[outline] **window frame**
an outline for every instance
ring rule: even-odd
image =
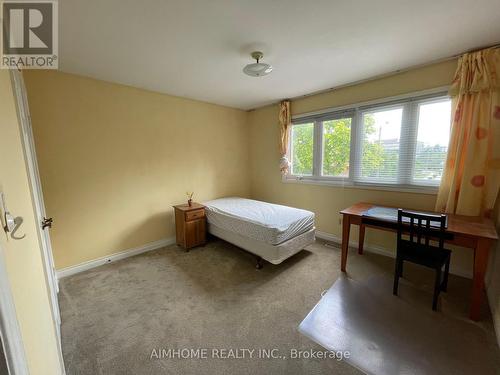
[[[428,194],[436,194],[439,188],[440,182],[436,184],[414,179],[414,172],[418,132],[419,114],[420,105],[449,100],[448,87],[439,87],[434,89],[422,91],[329,109],[293,116],[290,130],[289,144],[287,157],[291,161],[292,144],[291,129],[294,125],[309,123],[314,123],[313,132],[313,175],[292,175],[292,165],[287,175],[282,176],[282,181],[288,183],[302,183],[318,185],[327,185],[367,189],[412,192]],[[395,183],[386,183],[374,180],[362,179],[360,176],[363,135],[363,114],[391,109],[394,108],[403,108],[400,135],[400,143],[398,161],[398,173]],[[351,117],[351,130],[349,164],[349,173],[347,177],[322,175],[323,167],[323,122],[338,119]]]
[[[333,114],[333,116],[326,116],[320,119],[318,126],[317,136],[318,140],[317,141],[320,147],[318,151],[319,155],[319,159],[317,168],[319,169],[319,176],[324,179],[333,181],[350,180],[351,176],[350,171],[347,177],[339,176],[335,176],[323,175],[324,143],[323,141],[324,131],[323,123],[327,121],[332,121],[350,118],[351,119],[350,132],[349,163],[349,167],[351,163],[351,158],[353,153],[352,146],[352,138],[354,123],[356,119],[356,115],[355,111],[341,111]]]
[[[415,118],[415,129],[412,129],[413,131],[414,142],[413,143],[414,148],[412,156],[413,157],[412,164],[411,163],[413,169],[415,167],[416,153],[416,148],[418,140],[418,126],[420,118],[420,106],[423,105],[437,103],[442,102],[444,98],[448,98],[449,101],[452,98],[448,95],[424,99],[414,103],[413,114],[412,114]],[[439,188],[441,181],[437,184],[429,183],[425,183],[425,180],[415,180],[414,175],[414,170],[412,170],[409,176],[412,185],[418,186],[429,187],[436,187],[436,191]],[[452,113],[450,113],[450,133],[451,131],[451,121],[453,120]]]
[[[290,166],[289,171],[290,173],[293,169],[293,134],[292,132],[293,128],[290,129],[289,140],[288,150],[287,157],[289,161],[290,159]],[[311,123],[313,123],[313,151],[315,148],[315,143],[314,145],[316,133],[316,124],[315,122],[307,121],[301,121],[293,124],[294,126],[307,125]],[[315,166],[314,159],[315,161],[315,155],[313,155],[313,162],[312,175],[300,175],[302,177],[312,178],[315,174],[314,170]],[[298,175],[297,175],[289,174],[292,176],[300,176]]]

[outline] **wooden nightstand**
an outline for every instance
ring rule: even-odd
[[[173,206],[175,213],[176,235],[176,240],[177,244],[187,250],[193,247],[206,244],[206,227],[205,208],[203,205],[193,202],[191,207],[185,204]]]

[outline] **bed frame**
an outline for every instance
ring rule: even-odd
[[[251,253],[256,256],[256,269],[262,269],[264,260],[276,265],[281,263],[285,260],[294,255],[315,241],[315,227],[308,231],[298,235],[278,245],[273,245],[247,237],[235,232],[229,231],[208,223],[208,232],[213,235],[241,248]]]

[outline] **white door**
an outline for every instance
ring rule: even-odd
[[[41,239],[47,280],[51,296],[51,304],[56,325],[59,346],[61,345],[60,334],[60,323],[61,325],[60,313],[57,295],[59,291],[58,281],[55,269],[52,252],[49,230],[50,226],[44,225],[47,221],[40,179],[39,175],[34,142],[27,98],[26,91],[23,78],[21,73],[11,69],[11,75],[17,102],[18,114],[22,126],[23,138],[23,144],[27,165],[36,213],[39,224],[39,235]]]
[[[7,374],[25,375],[29,374],[27,361],[25,355],[21,333],[18,323],[13,298],[11,293],[11,289],[4,262],[4,254],[2,246],[0,246],[0,337],[2,342],[0,344],[0,355],[4,355],[8,370]],[[0,362],[0,374],[4,374],[2,367]]]

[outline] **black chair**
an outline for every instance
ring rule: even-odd
[[[393,294],[397,296],[398,290],[399,278],[402,277],[403,269],[403,262],[408,261],[434,269],[436,273],[432,310],[436,310],[439,293],[447,290],[448,277],[451,254],[450,250],[444,248],[444,241],[446,234],[445,230],[446,222],[446,214],[436,215],[404,211],[398,208],[397,245],[397,251],[394,280]],[[439,246],[434,246],[430,245],[430,241],[436,241]],[[403,239],[403,235],[407,235],[409,239]]]

